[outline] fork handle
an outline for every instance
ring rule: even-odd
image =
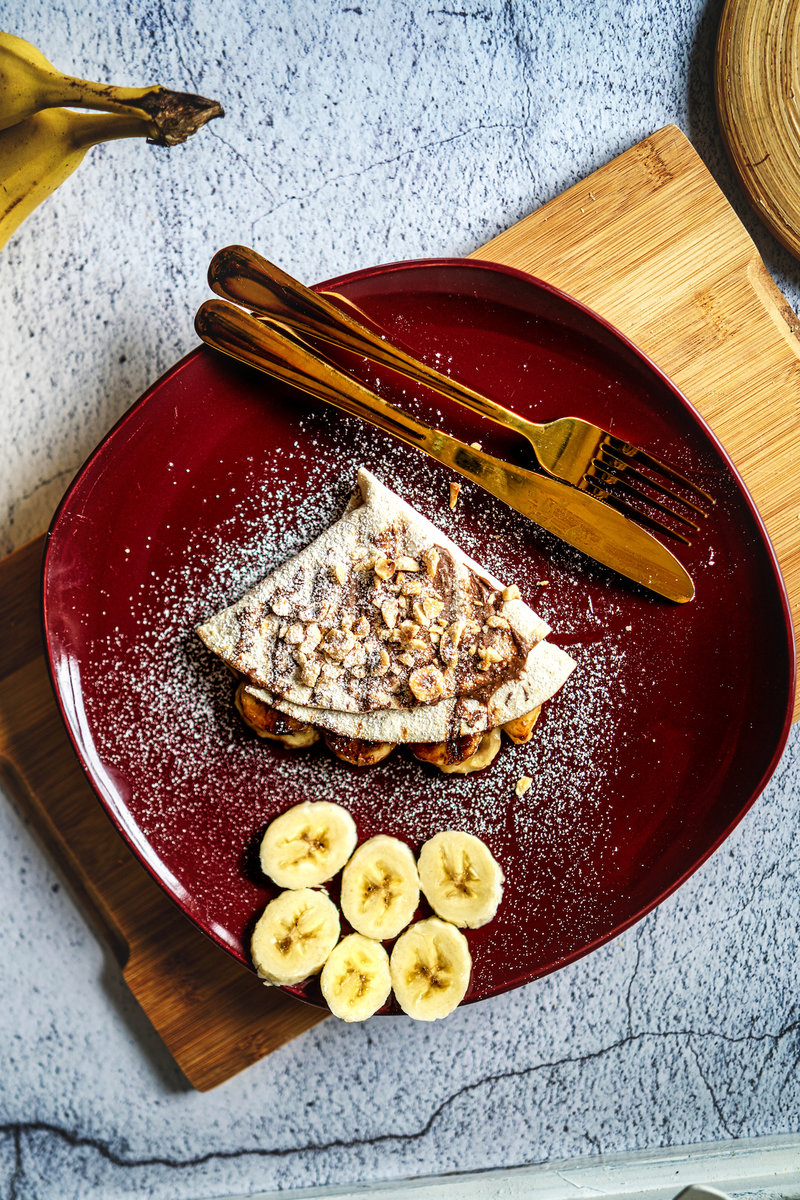
[[[324,295],[316,293],[249,248],[241,246],[229,246],[216,253],[209,267],[208,277],[211,288],[219,295],[269,317],[304,336],[314,337],[365,357],[426,386],[474,412],[529,438],[539,427],[461,383],[426,365],[363,324],[349,312],[344,311]],[[344,297],[338,297],[341,303],[350,304]]]

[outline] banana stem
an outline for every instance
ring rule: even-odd
[[[81,114],[73,112],[69,130],[69,137],[75,149],[87,149],[106,141],[135,137],[148,137],[150,124],[139,116],[130,114],[120,115]]]
[[[148,123],[148,140],[159,146],[172,146],[184,142],[211,119],[225,115],[219,102],[196,95],[173,92],[158,85],[148,88],[126,88],[81,79],[76,77],[65,76],[59,78],[48,98],[48,107],[77,107],[133,116]],[[137,136],[121,134],[117,136]]]

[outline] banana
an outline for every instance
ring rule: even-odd
[[[15,126],[0,132],[0,247],[8,240],[26,217],[61,185],[79,165],[90,147],[103,141],[145,135],[146,130],[141,121],[131,117],[81,114],[61,109],[52,109],[40,113]]]
[[[502,897],[504,878],[503,871],[485,844],[474,835],[461,831],[447,830],[437,834],[422,845],[417,866],[422,892],[438,916],[462,928],[477,928],[486,924],[494,917]]]
[[[295,985],[320,972],[340,936],[340,920],[338,910],[326,893],[308,888],[283,892],[266,907],[254,929],[251,941],[251,955],[259,977],[266,983],[287,986]]]
[[[414,1019],[430,1021],[445,1017],[460,1004],[466,993],[471,977],[472,961],[466,937],[453,925],[434,917],[414,923],[399,937],[392,950],[390,961],[390,977],[395,996],[403,1012]]]
[[[462,761],[456,763],[443,765],[439,768],[446,774],[467,774],[477,771],[482,770],[493,762],[501,747],[501,735],[500,730],[495,728],[482,735],[476,750],[468,757]]]
[[[372,1016],[386,1003],[391,991],[389,956],[381,943],[354,932],[342,939],[331,952],[322,970],[320,982],[323,996],[334,1015],[347,1022],[362,1021]]]
[[[387,835],[377,835],[367,840],[357,849],[344,869],[341,887],[341,910],[353,929],[367,937],[382,941],[394,938],[409,924],[419,903],[419,882],[415,860],[409,847],[397,839]]]
[[[528,743],[532,736],[533,728],[541,712],[541,705],[525,714],[506,723],[501,727],[513,743],[519,745]]]
[[[244,723],[256,733],[259,738],[277,741],[289,749],[308,748],[319,740],[320,735],[313,725],[301,722],[279,711],[248,692],[246,683],[241,682],[235,692],[234,703]]]
[[[225,114],[218,102],[195,95],[173,92],[159,85],[141,88],[130,88],[95,82],[64,74],[52,65],[41,52],[25,40],[8,33],[0,32],[0,131],[26,120],[42,110],[63,107],[87,108],[138,117],[147,127],[141,132],[157,145],[170,146],[183,142],[209,120]]]
[[[292,807],[273,820],[267,828],[260,846],[260,861],[263,872],[281,888],[292,889],[314,887],[333,878],[349,859],[357,843],[357,830],[353,818],[345,809],[334,803],[325,801],[306,801]]]

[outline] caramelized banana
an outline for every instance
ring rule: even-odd
[[[235,693],[235,704],[243,720],[259,737],[278,741],[288,748],[307,748],[319,740],[319,734],[313,726],[301,722],[284,714],[247,692],[245,683],[240,683]]]
[[[541,705],[526,714],[505,723],[502,728],[514,744],[525,744],[530,740],[533,728],[541,712]]]
[[[433,743],[419,743],[411,744],[409,748],[417,759],[442,768],[461,763],[472,757],[479,747],[483,735],[479,733],[451,739],[445,742]]]
[[[353,765],[361,767],[374,765],[386,758],[395,747],[395,743],[381,742],[374,742],[337,735],[326,730],[323,735],[327,746],[335,756]]]

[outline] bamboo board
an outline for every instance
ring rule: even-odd
[[[564,288],[610,319],[678,383],[720,437],[742,473],[764,517],[781,562],[796,619],[800,608],[800,489],[794,438],[800,423],[800,326],[763,266],[753,244],[691,146],[677,129],[667,126],[490,242],[475,255],[518,267]],[[260,985],[252,975],[202,935],[181,914],[125,846],[88,785],[67,738],[55,704],[43,658],[39,618],[39,582],[43,537],[0,562],[0,765],[17,798],[111,945],[129,986],[189,1081],[200,1090],[210,1089],[325,1018],[323,1013]]]

